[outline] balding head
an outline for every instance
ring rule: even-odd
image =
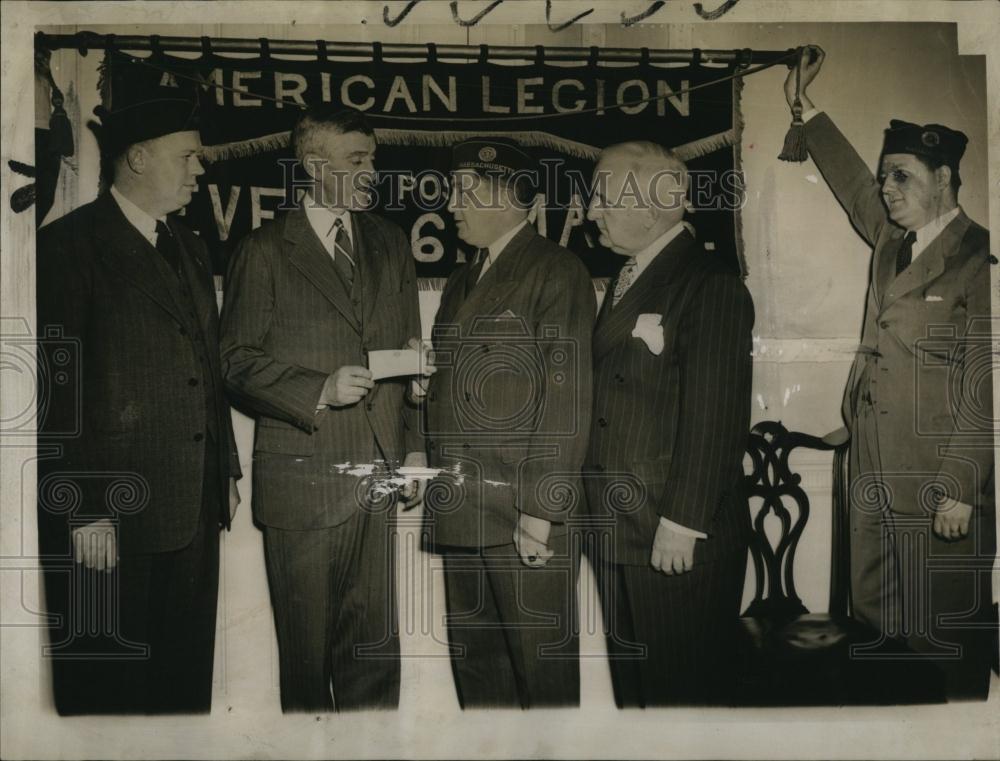
[[[650,141],[632,141],[611,146],[603,151],[596,167],[592,187],[592,197],[588,218],[596,222],[601,233],[601,242],[618,253],[632,256],[683,220],[688,180],[685,164],[670,150]]]

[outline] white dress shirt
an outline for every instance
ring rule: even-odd
[[[499,237],[486,247],[487,253],[482,265],[478,282],[507,246],[513,238],[527,223],[527,218],[520,223]]]
[[[330,256],[335,260],[337,253],[335,242],[334,225],[338,219],[342,220],[343,227],[351,244],[355,249],[351,215],[344,209],[333,209],[317,205],[311,198],[307,197],[303,201],[305,205],[305,211],[308,222]],[[356,264],[352,260],[352,265]]]
[[[126,219],[132,225],[155,247],[157,240],[156,226],[158,221],[166,224],[166,217],[154,218],[127,198],[116,186],[112,185],[110,192],[112,197],[118,205]]]

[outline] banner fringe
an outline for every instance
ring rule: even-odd
[[[596,161],[600,153],[600,148],[539,131],[510,131],[468,130],[434,131],[376,128],[376,136],[379,143],[389,145],[447,147],[466,139],[485,136],[506,137],[528,147],[542,147],[575,157]],[[288,147],[290,140],[290,130],[239,141],[203,147],[203,158],[210,162],[247,158]],[[681,160],[686,161],[735,145],[735,129],[724,131],[678,146],[673,149]]]

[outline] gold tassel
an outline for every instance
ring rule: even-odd
[[[802,117],[803,109],[800,97],[800,68],[805,48],[799,48],[796,60],[796,92],[792,107],[793,121],[786,134],[783,149],[778,158],[785,161],[794,162],[803,162],[809,157],[806,143],[804,123]]]

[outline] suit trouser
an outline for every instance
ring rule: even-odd
[[[220,482],[216,458],[206,457],[202,506],[196,532],[191,542],[180,550],[160,553],[130,554],[124,546],[115,572],[86,570],[81,564],[46,571],[47,609],[59,619],[50,632],[54,695],[58,712],[63,715],[106,713],[198,713],[210,711],[211,703],[219,571],[219,538]]]
[[[580,552],[565,535],[550,542],[555,555],[542,569],[524,566],[512,544],[465,551],[449,548],[444,554],[448,633],[454,678],[461,707],[505,707],[574,706],[579,704],[579,648],[576,594]]]
[[[397,707],[399,699],[400,672],[394,552],[395,520],[394,507],[357,511],[344,523],[328,528],[296,531],[267,527],[263,529],[266,565],[279,649],[281,701],[283,711],[323,711]]]
[[[932,515],[908,515],[890,510],[884,500],[857,499],[865,480],[879,477],[872,442],[862,432],[851,438],[850,464],[852,490],[851,511],[851,599],[853,616],[878,631],[882,637],[904,641],[917,657],[927,659],[941,670],[949,699],[983,699],[987,696],[996,622],[992,607],[991,571],[996,550],[995,509],[975,508],[967,538],[947,543],[932,532]]]
[[[668,576],[648,565],[625,565],[594,559],[594,569],[602,606],[609,662],[616,704],[620,708],[675,704],[698,704],[725,701],[732,685],[735,650],[732,638],[739,615],[747,563],[745,551],[729,553],[709,563],[701,563],[685,574]]]

